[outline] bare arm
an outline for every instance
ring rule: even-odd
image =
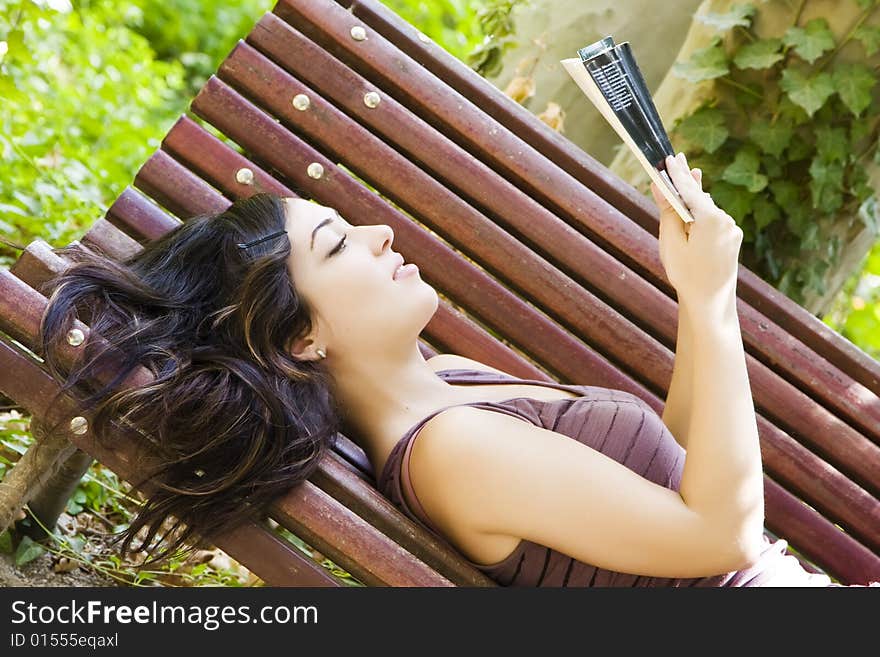
[[[607,456],[571,438],[492,411],[463,407],[446,409],[425,424],[411,454],[410,471],[415,491],[429,517],[453,537],[476,533],[520,537],[554,548],[579,560],[612,570],[662,577],[698,577],[738,570],[757,561],[763,529],[763,478],[757,428],[733,291],[725,297],[682,307],[683,316],[692,326],[693,384],[689,442],[679,492],[654,483]]]
[[[681,304],[679,304],[677,335],[673,371],[662,415],[663,422],[682,448],[686,449],[690,427],[690,420],[693,385],[693,344],[691,320],[685,312]]]
[[[757,550],[764,525],[763,476],[759,437],[736,306],[735,289],[717,304],[703,303],[695,306],[682,299],[681,307],[692,330],[693,375],[688,433],[688,450],[679,491],[686,504],[703,516],[729,522],[747,544],[747,552]]]

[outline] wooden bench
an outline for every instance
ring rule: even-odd
[[[455,352],[523,377],[611,387],[640,395],[660,414],[672,372],[677,325],[676,298],[659,261],[655,205],[376,0],[281,0],[237,45],[191,103],[192,112],[213,130],[187,115],[180,118],[128,188],[78,242],[122,258],[197,213],[223,210],[233,199],[260,191],[307,196],[337,209],[352,223],[387,223],[396,232],[395,247],[441,295],[441,304],[420,339],[424,355]],[[808,570],[823,571],[846,584],[880,580],[880,364],[745,268],[739,267],[738,308],[762,446],[767,534],[785,538]],[[496,584],[403,515],[374,488],[374,475],[362,449],[345,435],[308,483],[275,503],[269,517],[369,586],[492,586]],[[59,383],[42,369],[35,340],[45,300],[39,285],[66,266],[44,241],[32,242],[10,272],[0,271],[0,389],[43,422],[69,421],[75,410],[71,401],[46,407]],[[266,519],[224,536],[217,544],[270,585],[335,586],[341,581],[271,529]],[[68,436],[74,445],[130,480],[136,449],[146,449],[135,428],[119,422],[119,441],[111,451],[95,442],[88,431]],[[123,384],[144,385],[151,377],[144,369]],[[65,358],[76,359],[78,345],[65,345]]]

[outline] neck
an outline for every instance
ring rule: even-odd
[[[367,455],[378,477],[388,455],[406,431],[424,417],[438,408],[468,400],[464,391],[447,383],[439,377],[422,355],[416,343],[406,355],[396,359],[383,352],[381,360],[362,356],[349,360],[342,357],[329,364],[334,384],[333,393],[342,413],[343,432],[357,442]]]

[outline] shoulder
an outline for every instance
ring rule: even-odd
[[[536,462],[560,462],[566,453],[564,443],[574,442],[567,436],[544,429],[525,420],[503,413],[471,406],[455,406],[443,410],[424,424],[411,448],[409,470],[416,494],[428,514],[435,522],[451,531],[480,531],[496,511],[504,491],[510,491],[515,480],[527,486],[523,479]],[[495,491],[494,495],[487,495],[487,491]]]
[[[425,361],[436,371],[447,369],[469,369],[485,371],[510,376],[510,374],[501,370],[494,368],[476,360],[471,359],[455,354],[438,354]]]

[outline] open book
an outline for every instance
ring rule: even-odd
[[[667,155],[676,155],[627,41],[615,46],[612,36],[577,50],[579,57],[560,60],[562,65],[630,149],[668,201],[686,223],[694,220],[666,171],[665,159]]]

